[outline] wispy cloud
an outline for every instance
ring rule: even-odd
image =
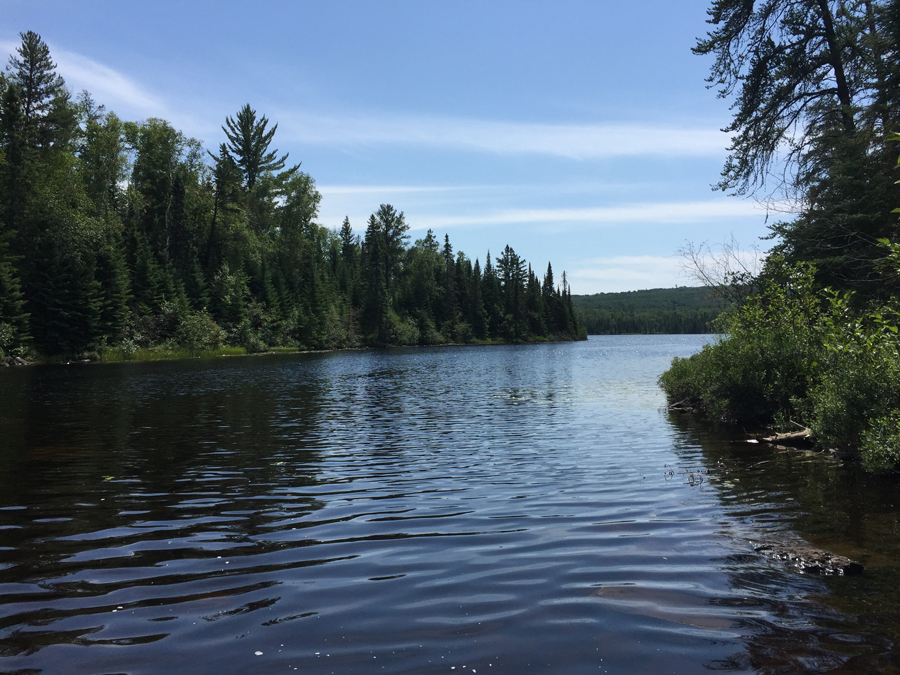
[[[412,226],[419,229],[470,225],[545,224],[562,223],[620,224],[637,222],[652,223],[686,223],[725,219],[762,216],[765,212],[754,203],[742,200],[715,200],[707,201],[656,203],[642,203],[603,207],[563,209],[517,209],[500,211],[491,214],[467,216],[429,216],[417,220]]]
[[[109,67],[80,54],[60,49],[53,49],[52,53],[57,65],[57,69],[66,81],[70,88],[77,91],[87,89],[95,99],[113,109],[123,105],[132,110],[141,111],[148,116],[164,116],[169,112],[164,102],[158,97],[143,88],[129,77]]]
[[[292,142],[343,147],[386,145],[486,152],[497,154],[529,154],[548,155],[580,160],[633,156],[722,156],[728,144],[728,137],[712,125],[692,128],[674,127],[646,124],[545,124],[433,116],[334,116],[280,111],[279,131]]]
[[[140,119],[159,117],[167,120],[177,128],[190,134],[205,133],[216,127],[179,112],[163,98],[124,73],[84,55],[49,44],[51,57],[57,65],[56,71],[63,77],[69,90],[76,94],[86,89],[97,102],[127,118]],[[0,40],[0,53],[13,54],[21,43]]]

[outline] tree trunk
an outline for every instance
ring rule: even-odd
[[[834,70],[837,87],[837,94],[841,108],[843,126],[848,133],[855,131],[855,125],[852,114],[852,104],[850,92],[848,87],[842,58],[837,40],[833,19],[827,0],[817,0],[822,14],[825,35],[830,55],[830,62]]]

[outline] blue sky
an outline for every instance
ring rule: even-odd
[[[766,211],[755,202],[712,192],[726,154],[728,136],[719,131],[730,119],[728,104],[704,87],[710,61],[690,53],[697,37],[705,34],[708,0],[542,1],[347,0],[276,2],[53,2],[38,0],[0,0],[0,53],[10,54],[19,42],[19,31],[34,30],[48,43],[59,70],[74,93],[85,89],[125,120],[161,117],[213,150],[225,139],[220,125],[246,103],[279,125],[273,144],[313,177],[323,195],[319,223],[337,229],[346,214],[358,234],[381,202],[404,211],[414,240],[430,228],[474,259],[498,254],[507,243],[542,273],[551,260],[557,276],[565,269],[576,294],[696,284],[682,273],[677,251],[687,243],[716,245],[733,236],[745,249],[766,244]]]

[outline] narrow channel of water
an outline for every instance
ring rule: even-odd
[[[748,445],[735,436],[666,412],[656,379],[673,357],[698,351],[704,336],[610,336],[573,344],[413,349],[113,365],[44,366],[0,371],[0,673],[508,673],[887,672],[900,666],[900,494],[895,479],[873,478],[828,460]],[[754,540],[804,541],[866,562],[862,577],[808,578],[753,552]]]

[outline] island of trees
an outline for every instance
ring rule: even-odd
[[[771,196],[796,203],[796,217],[771,225],[772,246],[761,274],[749,276],[738,269],[728,271],[718,282],[725,292],[741,291],[738,304],[719,324],[723,337],[689,359],[676,359],[660,381],[673,404],[746,425],[779,422],[794,428],[805,427],[818,446],[861,458],[868,469],[889,469],[900,465],[900,235],[896,213],[900,202],[897,167],[900,120],[900,1],[896,0],[715,0],[709,12],[710,33],[696,44],[695,53],[715,56],[709,81],[725,97],[733,97],[732,143],[719,188],[733,193]]]
[[[320,197],[312,178],[271,147],[277,127],[247,104],[222,126],[227,140],[211,153],[161,119],[126,122],[96,103],[86,91],[75,100],[56,71],[46,44],[34,32],[26,32],[0,81],[0,355],[59,355],[115,359],[148,357],[156,353],[256,352],[275,348],[318,349],[366,346],[584,339],[585,333],[575,316],[564,273],[559,285],[549,264],[542,278],[508,245],[493,261],[489,252],[482,266],[431,233],[411,244],[404,214],[386,203],[370,216],[363,235],[355,235],[347,218],[338,233],[315,223]]]

